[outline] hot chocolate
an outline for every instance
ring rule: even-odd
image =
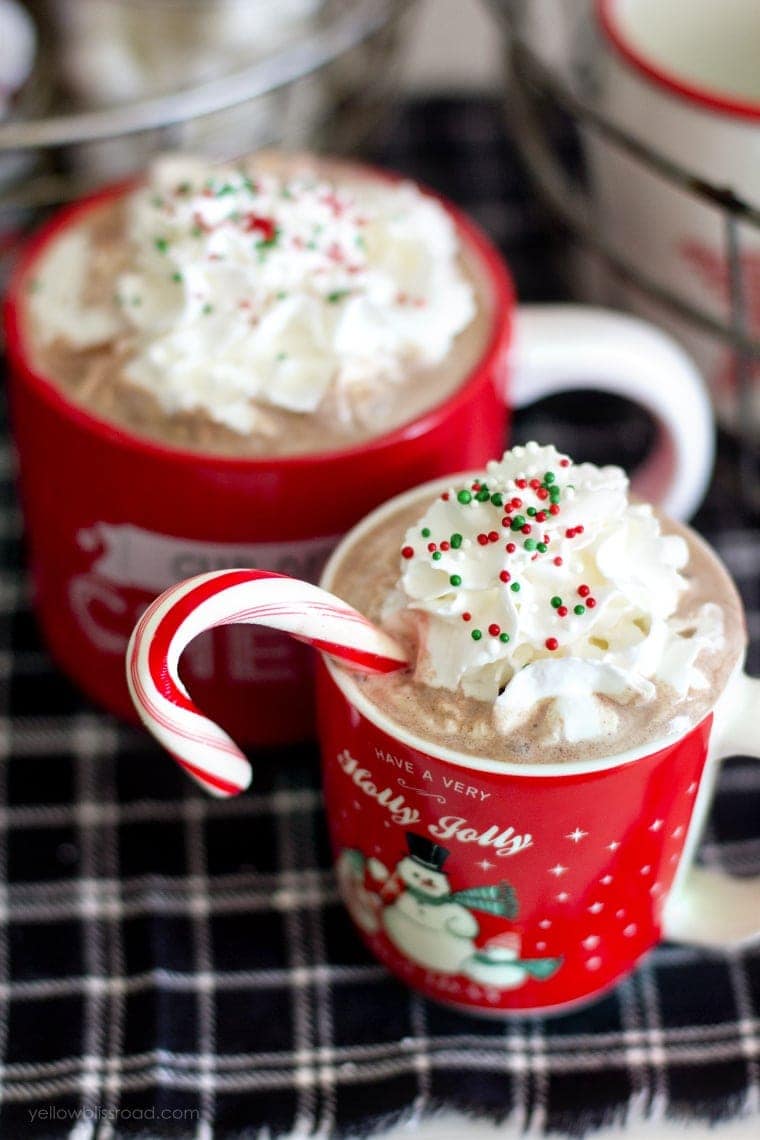
[[[191,158],[167,158],[156,163],[145,185],[84,213],[50,244],[31,281],[26,321],[35,367],[80,404],[107,421],[165,444],[212,453],[246,456],[323,452],[350,446],[387,432],[441,402],[458,387],[483,355],[493,331],[492,303],[484,267],[440,202],[411,184],[340,162],[270,155],[224,168]]]
[[[531,444],[513,449],[479,476],[402,496],[394,512],[369,517],[327,576],[328,587],[406,643],[414,668],[404,673],[354,678],[355,688],[390,718],[418,737],[465,753],[520,763],[570,762],[615,754],[682,732],[709,712],[740,658],[746,638],[740,601],[732,581],[702,541],[691,530],[662,517],[647,505],[628,501],[626,477],[620,469],[576,465],[552,448]]]

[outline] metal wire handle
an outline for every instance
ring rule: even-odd
[[[0,123],[0,153],[66,147],[107,140],[173,126],[229,109],[270,93],[311,74],[380,31],[399,10],[409,5],[410,0],[357,0],[347,11],[288,46],[246,68],[190,88],[108,109]]]

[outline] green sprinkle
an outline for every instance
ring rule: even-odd
[[[276,362],[282,362],[287,359],[288,355],[286,352],[279,352],[276,357]]]
[[[282,290],[276,294],[276,300],[283,300],[287,298],[288,294],[286,291]]]
[[[520,586],[519,582],[513,582],[510,587],[513,592],[519,592],[521,587]]]
[[[204,315],[208,315],[212,313],[214,308],[212,304],[207,302],[202,308],[202,312]]]
[[[491,501],[493,505],[497,507],[502,507],[504,499],[502,494],[497,492],[491,495]]]
[[[551,484],[555,482],[556,476],[552,471],[547,471],[544,476],[544,482],[547,484]]]
[[[457,549],[461,548],[463,540],[463,536],[459,533],[453,533],[450,537],[450,544],[453,549]]]
[[[462,581],[461,576],[456,574],[450,575],[450,584],[455,587],[461,586]]]
[[[349,295],[349,290],[345,289],[341,290],[337,290],[332,292],[327,295],[327,301],[332,304],[338,303],[339,302]]]
[[[547,552],[547,547],[546,543],[542,542],[538,542],[536,546],[537,551],[543,554]]]
[[[185,181],[179,184],[176,188],[176,194],[181,195],[187,195],[192,191],[192,186],[190,182]]]
[[[482,502],[486,502],[490,500],[490,494],[487,488],[482,488],[475,497],[478,501]]]
[[[586,606],[579,604],[574,607],[574,613],[579,616],[583,615],[586,611]]]
[[[432,559],[435,561],[439,561],[442,557],[442,553],[439,551],[435,551],[432,555]]]
[[[551,502],[554,503],[558,502],[561,496],[561,492],[559,487],[553,486],[549,490],[550,498]]]
[[[527,508],[527,515],[531,517],[533,517],[537,514],[536,508],[531,506]]]
[[[181,272],[175,270],[171,276],[172,281],[176,283],[181,283],[183,280],[183,276]]]
[[[255,244],[255,248],[260,252],[266,251],[275,245],[278,241],[280,236],[280,232],[279,228],[275,228],[274,232],[272,233],[271,237],[259,239]]]
[[[471,636],[472,640],[477,641],[481,640],[482,636],[482,632],[478,629],[471,630]]]
[[[510,529],[513,531],[517,531],[521,529],[526,523],[526,518],[522,515],[516,515],[512,521]]]
[[[355,241],[356,246],[362,249],[366,249],[366,240],[363,235],[360,234],[356,236]]]
[[[553,596],[551,599],[551,606],[556,609],[562,605],[562,598],[559,596]]]
[[[464,489],[458,492],[457,497],[458,501],[462,504],[469,504],[472,500],[472,495],[469,490]]]
[[[235,192],[235,188],[230,183],[226,183],[216,191],[216,197],[219,198],[230,194]]]
[[[536,541],[529,538],[524,541],[524,549],[530,552],[534,551],[536,548]]]
[[[421,536],[425,538],[431,537],[430,536],[431,532],[429,527],[424,527],[421,531]]]
[[[169,244],[168,239],[161,237],[155,239],[154,244],[158,252],[162,253],[166,253],[169,248]]]
[[[499,639],[501,642],[507,644],[510,640],[510,636],[507,632],[503,632],[499,634]]]

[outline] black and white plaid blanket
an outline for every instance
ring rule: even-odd
[[[327,1136],[370,1132],[382,1123],[452,1107],[544,1131],[573,1133],[634,1114],[710,1119],[745,1113],[760,1115],[760,948],[716,954],[663,945],[630,979],[598,1004],[567,1017],[502,1024],[475,1020],[417,999],[366,955],[337,900],[321,811],[316,750],[310,746],[257,760],[257,791],[229,802],[214,802],[195,788],[146,736],[93,709],[51,665],[35,628],[21,566],[20,528],[7,447],[2,449],[0,535],[0,748],[0,1136],[96,1139],[169,1135],[206,1140],[291,1132]],[[559,243],[550,240],[503,134],[498,106],[476,101],[435,101],[406,108],[381,158],[438,188],[468,208],[508,253],[525,298],[557,297]],[[760,672],[760,535],[737,493],[736,446],[725,440],[711,493],[696,521],[722,554],[744,594],[753,641],[749,669]],[[552,439],[583,458],[633,462],[646,445],[649,425],[601,400],[595,419],[566,399],[518,416],[513,436]],[[740,874],[760,873],[760,765],[736,758],[725,767],[701,859]]]

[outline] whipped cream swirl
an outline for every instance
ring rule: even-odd
[[[314,413],[330,393],[330,411],[346,426],[374,422],[379,391],[387,404],[412,372],[433,367],[445,358],[455,338],[476,313],[472,287],[459,269],[457,230],[441,205],[411,185],[349,172],[340,183],[326,180],[323,167],[296,167],[287,174],[242,166],[215,166],[189,158],[167,158],[155,164],[149,183],[130,197],[128,219],[131,265],[117,280],[116,296],[129,349],[127,379],[151,392],[169,414],[202,409],[215,421],[239,433],[275,433],[267,405],[297,413]]]
[[[688,584],[681,572],[688,562],[688,547],[681,535],[664,535],[651,506],[628,501],[628,481],[622,469],[574,463],[555,449],[530,443],[489,464],[483,475],[442,493],[404,538],[399,585],[385,605],[384,620],[412,634],[418,646],[415,680],[493,703],[495,728],[506,735],[526,722],[543,702],[552,730],[542,735],[542,743],[575,742],[614,732],[619,722],[614,706],[654,699],[659,681],[682,695],[707,683],[694,664],[701,650],[718,648],[723,642],[722,610],[706,603],[688,623],[677,616],[679,601]]]

